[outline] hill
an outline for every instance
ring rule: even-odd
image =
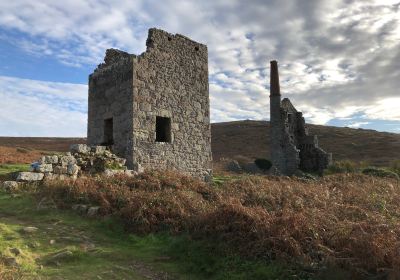
[[[328,152],[333,153],[334,160],[350,159],[354,161],[367,161],[371,164],[381,166],[390,164],[393,160],[400,159],[400,134],[380,132],[373,130],[347,128],[316,125],[308,125],[310,133],[318,135],[321,147]],[[212,148],[214,161],[218,161],[222,158],[235,158],[239,156],[251,159],[260,157],[269,158],[269,122],[265,121],[236,121],[234,122],[212,123]],[[28,163],[38,158],[38,151],[44,153],[57,151],[62,152],[68,151],[69,147],[72,143],[84,143],[86,138],[55,138],[33,137],[0,137],[0,155],[9,154],[0,158],[0,163],[12,162],[21,163],[23,162]]]
[[[85,138],[64,138],[58,137],[60,138],[54,137],[0,137],[0,146],[9,147],[20,147],[30,150],[50,151],[65,152],[69,151],[70,144],[83,143],[87,142]]]
[[[314,134],[318,135],[320,145],[324,150],[333,154],[333,159],[337,160],[350,159],[354,161],[367,161],[371,164],[381,166],[390,164],[393,160],[400,159],[400,134],[380,132],[374,130],[358,129],[307,124],[310,134]],[[234,158],[240,155],[252,159],[261,157],[265,158],[269,158],[269,122],[265,121],[236,121],[232,122],[216,123],[212,124],[212,148],[214,161],[218,161],[222,158]]]

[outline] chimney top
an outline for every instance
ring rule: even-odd
[[[280,86],[279,79],[278,66],[278,62],[275,60],[270,61],[270,63],[271,68],[270,71],[270,96],[280,96]]]

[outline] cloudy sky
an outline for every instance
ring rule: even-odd
[[[87,77],[103,59],[105,50],[112,47],[138,54],[144,51],[148,28],[157,27],[172,33],[180,33],[208,45],[212,122],[250,119],[257,120],[269,118],[269,61],[276,58],[279,62],[282,94],[289,97],[310,123],[373,129],[400,133],[400,0],[212,0],[195,1],[151,0],[124,0],[118,1],[96,0],[38,1],[15,0],[0,2],[0,135],[19,136],[86,136],[87,86]]]

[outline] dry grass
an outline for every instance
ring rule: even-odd
[[[3,280],[14,280],[23,279],[23,278],[20,272],[15,268],[11,268],[8,266],[6,266],[0,259],[0,279]]]
[[[218,187],[209,186],[193,179],[173,173],[162,173],[155,172],[144,174],[135,178],[82,178],[72,182],[46,182],[43,193],[52,195],[62,205],[69,207],[70,203],[89,202],[102,206],[103,214],[113,214],[122,218],[128,229],[137,233],[168,231],[175,233],[188,232],[198,238],[210,238],[218,241],[231,251],[250,258],[294,260],[306,267],[320,267],[324,265],[333,265],[342,267],[360,276],[393,272],[400,267],[400,189],[399,182],[393,179],[377,178],[361,175],[341,175],[329,176],[316,182],[308,182],[293,178],[259,177],[249,177],[225,183]]]
[[[31,163],[39,159],[43,154],[43,153],[37,150],[33,150],[20,148],[0,146],[0,164],[11,164],[20,163],[18,164],[25,163]]]

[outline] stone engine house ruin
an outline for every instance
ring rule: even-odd
[[[144,169],[174,169],[206,180],[210,178],[212,165],[208,71],[208,55],[207,46],[193,41],[186,37],[178,34],[174,35],[154,28],[149,30],[148,37],[146,42],[147,50],[138,56],[114,49],[107,49],[103,64],[99,65],[89,77],[88,128],[88,144],[111,146],[114,153],[121,157],[126,158],[128,167],[137,171]]]
[[[302,113],[297,111],[288,98],[281,99],[278,69],[277,61],[271,61],[270,84],[270,114],[271,136],[271,159],[273,164],[282,175],[293,175],[299,169],[306,172],[317,172],[321,174],[323,170],[327,167],[331,160],[332,155],[327,153],[319,147],[317,136],[309,136]]]

